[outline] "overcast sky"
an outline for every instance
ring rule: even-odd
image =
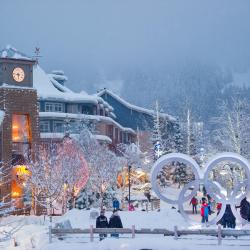
[[[102,75],[111,79],[119,78],[119,72],[125,70],[139,67],[156,68],[171,62],[192,58],[232,67],[250,68],[250,0],[132,0],[14,0],[0,0],[0,47],[10,44],[28,55],[33,55],[34,48],[37,46],[41,48],[41,55],[40,64],[48,72],[54,69],[63,69],[70,80],[70,85],[75,89],[83,89],[90,83],[96,81],[97,75]]]

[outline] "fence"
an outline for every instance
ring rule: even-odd
[[[91,242],[94,240],[94,234],[130,234],[133,239],[136,234],[142,234],[146,235],[149,234],[156,235],[173,236],[175,240],[178,240],[180,236],[189,235],[196,235],[213,236],[217,237],[218,241],[218,245],[221,245],[223,237],[228,236],[240,237],[241,236],[250,236],[250,230],[246,230],[242,229],[238,230],[226,229],[222,229],[220,224],[217,229],[196,229],[192,230],[188,229],[184,230],[178,230],[177,226],[175,226],[173,231],[166,229],[147,229],[149,228],[136,229],[134,225],[130,228],[94,228],[92,224],[89,229],[53,229],[49,232],[50,236],[50,243],[52,240],[52,234],[59,236],[63,236],[67,234],[88,234]]]
[[[148,211],[152,211],[160,209],[160,199],[154,198],[149,201],[148,199],[137,200],[136,202],[138,202],[138,208],[141,209],[142,209],[148,212]],[[131,200],[132,204],[135,200]]]

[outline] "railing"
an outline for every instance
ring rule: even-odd
[[[138,202],[138,209],[143,209],[143,210],[148,212],[149,211],[159,210],[160,208],[160,199],[156,198],[154,198],[149,201],[147,200],[149,199],[144,199],[136,201]],[[126,203],[125,207],[128,207],[128,204]],[[132,204],[134,201],[135,200],[131,200]]]
[[[63,236],[67,234],[89,234],[90,239],[91,243],[94,239],[94,234],[130,234],[133,239],[136,234],[142,234],[146,235],[149,234],[156,235],[173,236],[176,241],[180,236],[189,235],[195,235],[214,236],[218,238],[218,245],[222,245],[221,244],[223,237],[228,236],[240,237],[241,236],[250,236],[250,230],[239,229],[222,229],[220,224],[217,229],[195,229],[191,230],[191,229],[178,230],[177,226],[175,226],[173,231],[166,229],[161,228],[157,229],[141,228],[143,229],[136,229],[134,225],[130,228],[95,228],[91,225],[89,229],[77,229],[79,228],[71,229],[57,229],[55,228],[51,230],[50,235],[50,239],[52,239],[52,234],[59,236]]]

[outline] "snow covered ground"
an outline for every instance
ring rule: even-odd
[[[167,249],[186,250],[193,249],[211,249],[211,245],[215,249],[250,249],[250,238],[242,238],[238,239],[232,238],[223,239],[222,246],[217,246],[217,237],[193,236],[184,236],[177,240],[172,237],[165,237],[161,235],[137,235],[134,239],[129,235],[120,235],[119,239],[108,238],[100,242],[97,235],[92,243],[91,243],[88,235],[72,235],[63,240],[59,240],[55,236],[51,245],[48,241],[48,218],[44,220],[43,216],[39,217],[29,216],[30,217],[20,216],[12,216],[10,217],[1,219],[1,225],[6,225],[0,227],[1,232],[0,237],[2,237],[5,230],[5,234],[14,228],[16,231],[13,235],[12,239],[6,241],[0,242],[0,249],[13,250],[29,250],[33,249],[44,250],[65,249],[76,250],[100,250],[133,250],[146,249],[163,250]],[[178,225],[178,229],[185,228],[196,228],[200,226],[189,226],[183,219],[176,209],[172,209],[167,205],[159,212],[155,211],[147,212],[138,211],[130,212],[121,210],[120,214],[124,227],[130,228],[135,224],[137,229],[142,228],[165,228],[173,230],[174,225]],[[90,218],[90,211],[72,210],[61,217],[53,217],[54,223],[64,221],[68,219],[74,228],[89,228],[90,225],[95,225],[95,221]],[[110,211],[105,214],[108,218],[112,215]],[[14,248],[14,238],[18,245]]]

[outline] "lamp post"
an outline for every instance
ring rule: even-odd
[[[132,166],[130,165],[128,166],[128,170],[129,184],[129,195],[128,200],[129,206],[130,208],[131,196],[130,198],[131,194],[131,177],[130,179],[131,175],[131,170]]]

